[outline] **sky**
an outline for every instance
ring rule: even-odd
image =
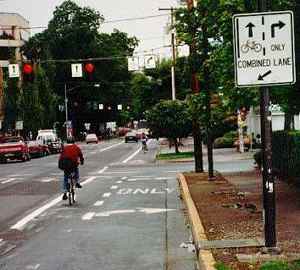
[[[92,0],[72,0],[81,6],[88,6],[93,8],[100,12],[104,17],[106,21],[140,17],[167,14],[163,16],[149,19],[115,23],[105,23],[99,31],[110,32],[115,28],[127,33],[131,36],[135,36],[140,40],[140,44],[136,51],[141,52],[148,53],[150,52],[159,53],[163,56],[168,56],[171,48],[157,49],[158,48],[170,45],[170,34],[166,34],[166,25],[170,20],[169,11],[159,11],[158,8],[169,8],[172,6],[177,8],[179,0]],[[46,26],[51,18],[55,7],[61,4],[64,0],[2,0],[0,3],[0,11],[18,13],[24,17],[30,22],[30,26]]]

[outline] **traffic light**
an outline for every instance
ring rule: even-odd
[[[23,82],[28,82],[32,83],[34,80],[34,74],[33,65],[31,64],[25,63],[22,68],[22,72]]]
[[[95,65],[92,63],[87,63],[84,65],[84,69],[87,79],[91,81],[95,80],[94,79],[94,77]]]

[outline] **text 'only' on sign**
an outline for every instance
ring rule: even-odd
[[[264,86],[273,85],[284,85],[295,84],[296,78],[294,40],[294,24],[293,13],[290,11],[282,11],[280,12],[254,13],[250,14],[241,14],[233,16],[234,28],[234,40],[235,62],[235,79],[237,87]]]

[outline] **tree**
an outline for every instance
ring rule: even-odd
[[[67,0],[57,7],[45,31],[32,37],[23,47],[23,51],[27,58],[39,63],[44,69],[47,80],[55,96],[56,102],[63,102],[64,90],[64,84],[67,83],[67,88],[71,88],[76,87],[76,91],[70,92],[68,96],[69,100],[70,115],[77,132],[80,132],[83,127],[84,122],[90,122],[94,125],[99,125],[100,121],[108,121],[107,115],[97,110],[99,104],[108,104],[114,108],[117,104],[129,104],[131,101],[128,89],[131,76],[127,68],[127,56],[131,56],[139,41],[134,37],[129,37],[127,33],[115,30],[110,34],[100,32],[102,24],[104,20],[103,16],[97,11],[88,7],[81,7],[71,0]],[[93,62],[95,69],[93,76],[80,79],[71,78],[71,71],[70,64],[74,63],[74,59],[87,59],[90,58],[97,58],[98,60]],[[117,120],[117,112],[111,114],[112,120]],[[100,84],[99,88],[94,87],[95,83]],[[60,113],[61,121],[65,121]],[[94,106],[87,106],[92,103]]]
[[[176,100],[174,101],[169,100],[165,100],[160,102],[154,106],[151,110],[147,111],[146,115],[146,119],[153,136],[158,137],[165,137],[174,142],[175,148],[175,152],[179,154],[178,143],[178,138],[187,137],[191,132],[191,121],[188,113],[186,104],[184,102]]]

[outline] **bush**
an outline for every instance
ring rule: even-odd
[[[237,138],[237,134],[236,131],[231,131],[229,132],[224,134],[223,137],[218,137],[220,138],[215,139],[214,144],[214,148],[230,148],[234,146],[234,142]]]
[[[272,150],[273,154],[272,159],[273,170],[277,171],[284,177],[290,180],[300,183],[300,131],[293,131],[289,132],[283,131],[273,132],[272,141]]]

